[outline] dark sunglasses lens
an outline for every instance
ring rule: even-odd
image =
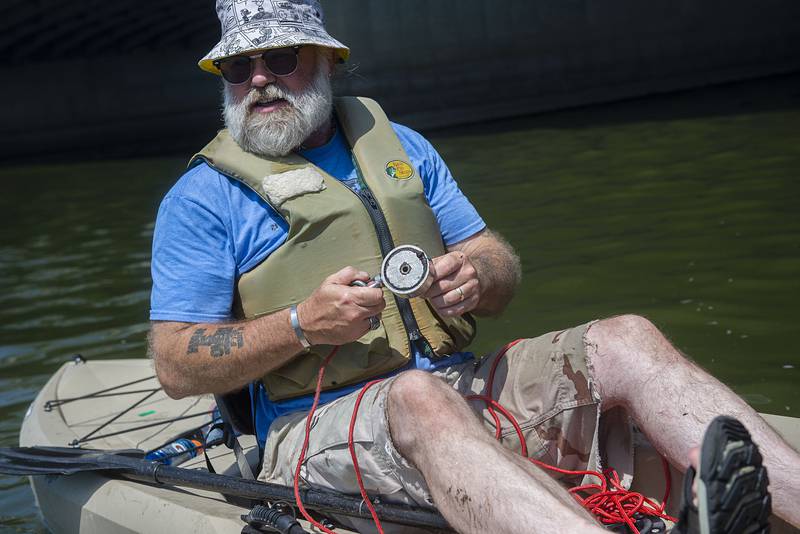
[[[251,74],[251,60],[247,57],[233,57],[231,58],[226,58],[220,62],[219,68],[226,81],[233,84],[240,84],[248,80]]]
[[[298,62],[297,55],[294,50],[282,50],[280,51],[268,52],[263,55],[263,59],[267,68],[274,74],[278,76],[287,76],[291,74],[296,70]]]

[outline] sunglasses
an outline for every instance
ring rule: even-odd
[[[298,68],[298,56],[301,46],[296,46],[291,48],[283,48],[268,50],[258,56],[234,56],[213,61],[213,65],[220,71],[224,79],[229,83],[235,85],[243,84],[251,78],[254,68],[254,62],[260,59],[264,62],[265,68],[273,75],[279,77],[291,76]]]

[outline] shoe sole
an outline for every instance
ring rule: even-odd
[[[701,534],[767,534],[770,528],[768,520],[771,513],[771,498],[767,490],[768,477],[757,446],[753,443],[749,433],[743,425],[735,419],[721,416],[714,419],[707,429],[700,455],[700,474],[697,480],[698,512]]]

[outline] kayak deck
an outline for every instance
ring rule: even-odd
[[[148,358],[67,363],[58,370],[36,397],[25,417],[20,436],[20,446],[68,446],[75,440],[87,439],[81,447],[100,449],[154,449],[172,441],[180,434],[198,428],[212,419],[208,414],[155,426],[145,426],[182,416],[202,414],[211,410],[214,402],[210,395],[177,400],[169,399],[159,388],[151,362]],[[68,476],[30,476],[37,503],[47,526],[54,533],[108,534],[138,532],[172,534],[185,531],[200,533],[239,533],[244,525],[240,517],[250,509],[229,502],[218,492],[164,486],[111,478],[95,473],[81,473]],[[636,448],[634,490],[649,496],[661,497],[664,490],[664,477],[660,457],[645,443]],[[795,447],[800,447],[800,419],[765,415],[765,419]],[[239,477],[233,452],[223,445],[207,451],[217,472]],[[672,468],[672,494],[667,512],[676,516],[680,502],[682,474]],[[241,436],[240,440],[252,466],[258,463],[258,450],[254,436]],[[800,531],[773,517],[772,532],[780,534]],[[130,384],[103,394],[108,396],[87,398],[59,404],[64,401],[107,389],[120,384]],[[386,532],[398,533],[429,532],[425,530],[386,524]],[[184,468],[206,470],[202,455],[180,465]],[[373,531],[368,521],[358,521],[363,533]],[[336,528],[340,534],[358,534],[351,530]],[[301,519],[302,526],[311,532],[318,532]],[[45,409],[47,401],[57,401],[49,411]],[[116,417],[113,421],[95,433],[96,428]]]
[[[48,382],[35,399],[25,417],[20,436],[20,446],[68,446],[75,440],[79,440],[151,393],[150,397],[82,443],[81,447],[101,449],[154,449],[172,441],[182,433],[197,428],[211,420],[211,414],[95,439],[90,438],[128,430],[180,416],[206,412],[213,407],[213,397],[206,396],[177,400],[170,399],[161,391],[143,391],[158,388],[151,360],[136,360],[107,360],[64,364]],[[240,517],[250,509],[227,502],[221,494],[202,490],[152,485],[108,477],[95,473],[80,473],[75,475],[30,477],[36,501],[47,527],[54,533],[110,534],[134,532],[165,534],[187,531],[198,533],[239,533],[244,525]],[[208,450],[209,457],[218,473],[239,476],[233,452],[223,445]],[[120,384],[141,380],[148,379],[113,391],[116,395],[78,400],[59,405],[60,401],[84,396]],[[258,450],[254,436],[241,436],[240,441],[252,466],[258,463]],[[180,467],[206,470],[202,455],[184,463]],[[50,411],[45,410],[46,401],[57,401]],[[357,534],[351,531],[337,529],[344,534]],[[310,526],[300,521],[308,531]]]

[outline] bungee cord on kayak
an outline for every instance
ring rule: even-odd
[[[83,438],[77,439],[70,443],[70,446],[74,446],[91,441],[97,440],[150,428],[166,425],[176,422],[215,414],[214,410],[209,410],[192,414],[176,417],[128,428],[122,430],[100,435],[93,435],[99,428]],[[101,426],[103,429],[114,421],[108,421]]]
[[[115,391],[121,388],[151,380],[156,380],[158,376],[155,375],[135,380],[107,388],[91,393],[76,397],[47,400],[44,405],[44,410],[48,411],[60,406],[77,401],[83,400],[143,393],[148,393],[161,390],[161,387],[126,391],[123,392]],[[72,361],[85,362],[84,358],[80,356],[75,356]]]
[[[131,426],[121,430],[102,434],[97,433],[111,425],[162,390],[161,387],[127,391],[118,391],[119,389],[158,378],[154,375],[147,377],[112,386],[101,390],[76,397],[53,399],[45,401],[43,410],[48,412],[56,408],[73,402],[143,393],[146,395],[100,424],[88,433],[81,437],[73,439],[68,445],[72,447],[76,447],[89,442],[146,429],[213,414],[214,410],[178,416],[140,425]],[[76,356],[73,361],[80,362],[85,362],[84,357]]]

